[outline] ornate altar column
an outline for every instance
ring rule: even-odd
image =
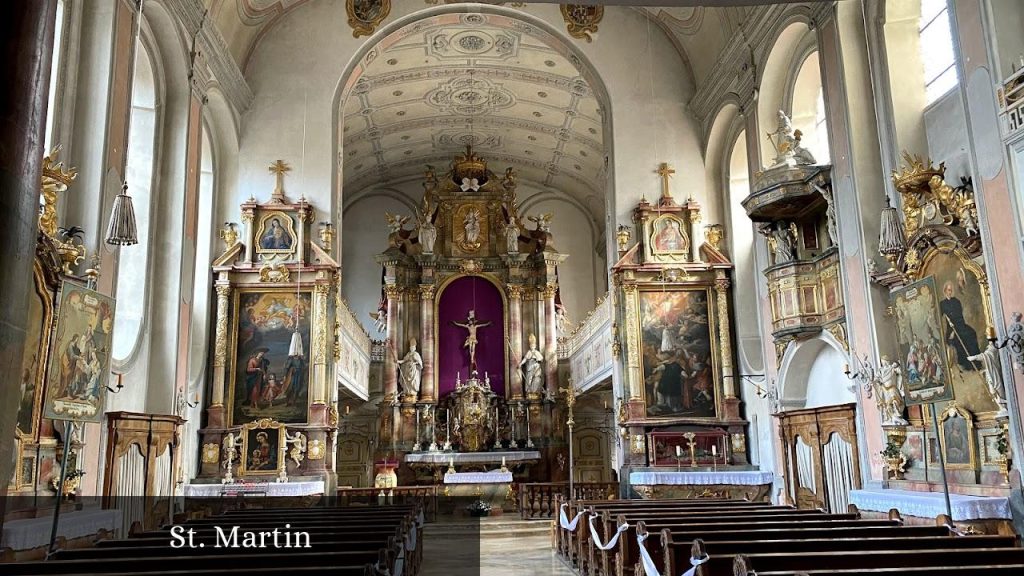
[[[397,352],[399,303],[403,288],[393,285],[386,285],[385,290],[387,301],[386,340],[387,351],[385,351],[384,368],[384,379],[383,386],[385,401],[391,401],[397,398],[398,382],[396,356]]]
[[[511,376],[510,388],[512,400],[522,400],[524,396],[523,383],[518,367],[522,357],[522,300],[523,286],[518,284],[509,284],[507,287],[509,299],[509,337]]]
[[[420,396],[420,402],[435,402],[435,379],[434,375],[435,359],[434,322],[433,300],[435,291],[435,286],[431,284],[424,284],[419,286],[421,317],[421,346],[423,363]]]
[[[718,327],[721,345],[722,373],[723,382],[725,415],[726,419],[735,420],[740,420],[739,409],[740,400],[736,397],[736,390],[733,363],[729,314],[728,309],[728,290],[730,283],[724,270],[717,270],[715,282]]]
[[[689,219],[688,217],[689,226],[691,261],[696,262],[701,262],[700,247],[703,242],[703,230],[700,224],[702,219],[699,205],[692,198],[686,203],[689,210]]]
[[[555,295],[557,291],[557,284],[547,284],[540,291],[543,297],[542,304],[544,315],[544,349],[546,389],[550,398],[557,398],[558,380],[557,338],[555,316]]]
[[[328,333],[328,297],[330,288],[330,284],[321,282],[315,285],[313,293],[313,329],[315,333],[312,344],[313,350],[312,358],[313,366],[312,380],[310,386],[310,411],[309,418],[310,424],[325,424],[327,416],[326,409],[326,390],[328,379],[328,355],[327,351]]]
[[[213,363],[213,382],[211,403],[208,408],[209,427],[221,427],[225,424],[224,413],[224,398],[226,374],[228,339],[228,323],[230,284],[216,284],[217,302],[215,336],[215,351]]]

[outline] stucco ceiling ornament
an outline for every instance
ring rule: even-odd
[[[463,76],[442,84],[426,94],[425,99],[427,104],[450,114],[457,115],[482,115],[513,106],[516,100],[514,94],[499,84],[493,83],[485,79],[477,79],[470,76]]]
[[[353,28],[353,36],[357,38],[366,35],[371,35],[385,18],[389,15],[391,7],[391,0],[346,0],[346,10],[348,17],[348,24]]]
[[[562,15],[567,27],[567,31],[572,37],[585,40],[590,43],[593,40],[592,35],[598,33],[598,26],[603,17],[604,10],[604,6],[598,6],[574,4],[564,4],[560,6]]]

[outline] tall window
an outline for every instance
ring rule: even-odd
[[[795,78],[792,91],[792,120],[794,128],[802,131],[802,145],[812,153],[818,163],[825,164],[830,161],[828,134],[818,52],[814,50],[802,63]]]
[[[139,240],[138,245],[121,248],[119,256],[116,296],[117,302],[112,350],[112,357],[119,361],[126,361],[135,348],[143,321],[146,308],[146,296],[150,218],[150,210],[154,169],[157,115],[156,110],[156,88],[150,54],[144,45],[140,44],[133,85],[126,177],[126,181],[133,199]]]
[[[958,84],[958,79],[950,25],[948,6],[946,0],[921,0],[921,15],[919,27],[921,53],[924,66],[924,79],[926,91],[926,100],[929,105],[944,95]]]
[[[53,141],[56,112],[57,94],[60,88],[59,80],[62,63],[64,29],[66,6],[65,0],[57,0],[57,7],[52,58],[49,82],[49,91],[44,142],[44,148],[47,154],[55,143]]]

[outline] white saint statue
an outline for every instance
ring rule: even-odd
[[[516,221],[515,217],[511,217],[508,222],[505,228],[505,232],[507,245],[507,254],[517,254],[519,251],[519,239],[520,231]]]
[[[798,130],[794,131],[791,120],[781,109],[778,113],[778,124],[776,130],[768,134],[777,154],[773,168],[784,166],[812,165],[817,162],[810,151],[801,146],[802,131]]]
[[[421,356],[417,351],[417,343],[415,339],[410,339],[409,346],[409,350],[399,364],[403,393],[405,396],[418,397],[421,381],[423,365],[423,361]]]
[[[524,355],[519,365],[521,375],[524,388],[527,393],[540,393],[543,388],[543,355],[537,348],[537,340],[535,335],[531,334],[528,336],[529,348]]]
[[[420,223],[419,230],[419,240],[422,246],[423,254],[434,254],[434,246],[437,236],[436,226],[426,218]]]
[[[476,208],[471,208],[466,214],[464,223],[465,237],[465,242],[472,244],[478,242],[480,233],[480,215]]]
[[[491,325],[491,320],[481,324],[475,317],[475,310],[470,309],[465,323],[461,323],[452,321],[455,326],[467,329],[467,336],[462,347],[468,349],[470,357],[470,367],[471,373],[476,371],[476,364],[475,355],[478,342],[477,329]]]
[[[898,363],[890,361],[887,356],[882,356],[877,375],[873,382],[876,396],[875,400],[883,419],[882,425],[906,425],[909,423],[902,417],[905,408],[904,389],[901,370]]]
[[[976,355],[970,356],[967,359],[973,362],[981,361],[984,376],[993,400],[1000,407],[996,418],[1008,416],[1007,408],[1006,392],[1002,374],[1000,354],[993,341],[989,340],[988,344],[985,350]]]
[[[556,315],[556,328],[559,339],[568,337],[572,327],[570,319],[568,317],[565,307],[560,305],[561,306],[557,306]]]

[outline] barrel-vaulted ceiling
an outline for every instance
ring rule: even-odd
[[[593,90],[570,60],[548,43],[552,40],[536,27],[508,18],[477,14],[462,14],[457,17],[431,18],[400,34],[398,39],[378,52],[351,89],[343,114],[344,183],[346,190],[422,176],[425,164],[442,169],[470,143],[497,173],[512,165],[521,179],[541,186],[569,192],[600,222],[604,211],[604,151],[601,107]]]

